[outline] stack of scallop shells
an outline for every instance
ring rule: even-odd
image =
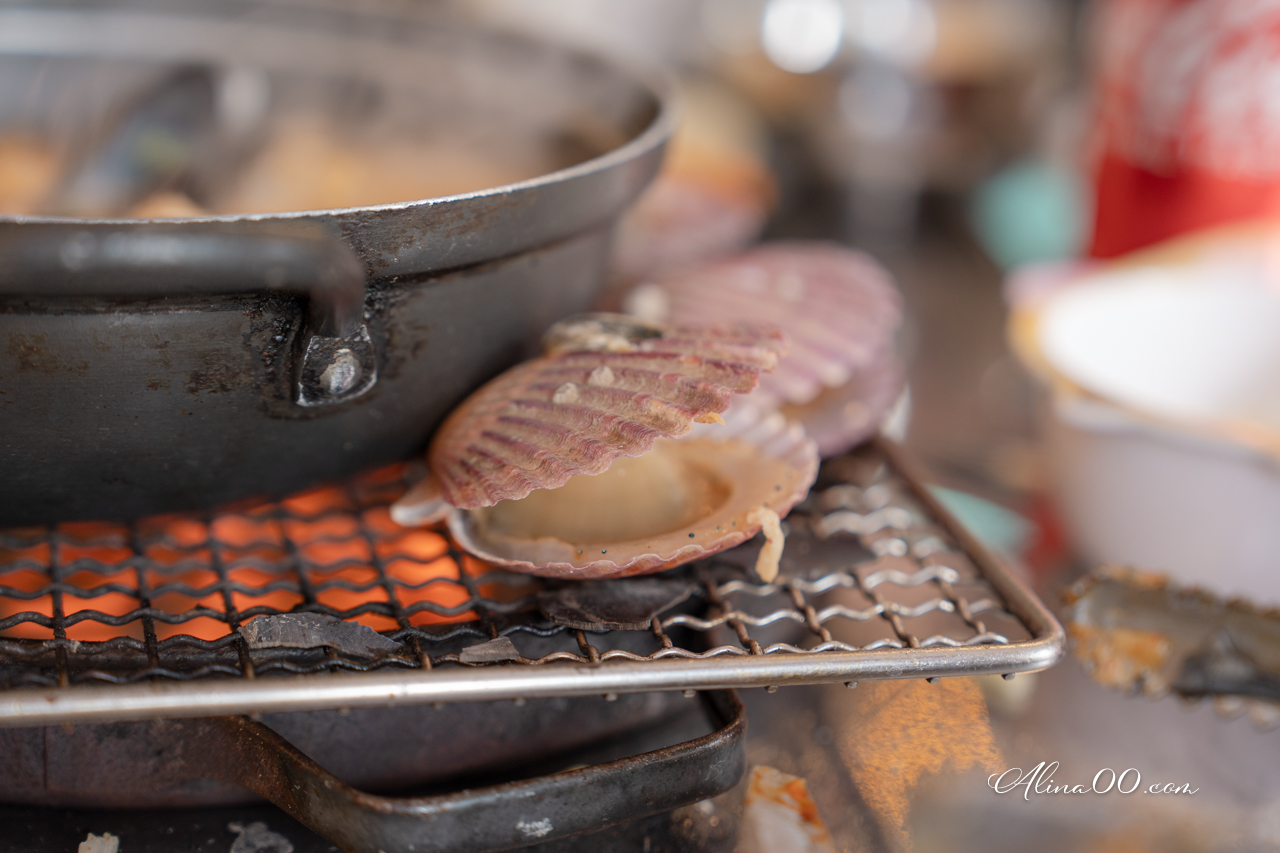
[[[612,315],[587,315],[560,322],[546,334],[544,355],[515,367],[480,388],[449,416],[433,438],[426,457],[430,475],[393,506],[393,517],[402,524],[424,524],[444,520],[458,545],[487,562],[542,576],[585,578],[619,577],[660,571],[740,544],[763,530],[767,537],[756,570],[769,579],[776,574],[782,537],[779,519],[806,495],[816,476],[819,456],[811,439],[786,423],[723,418],[733,396],[754,390],[761,373],[774,369],[787,343],[775,329],[740,324],[724,327],[664,326]]]
[[[761,377],[759,388],[743,402],[761,409],[775,409],[788,419],[799,421],[816,442],[823,457],[838,455],[875,434],[904,393],[904,374],[896,349],[896,336],[902,322],[902,300],[890,274],[865,253],[832,244],[808,242],[779,242],[756,247],[729,259],[708,263],[637,287],[626,299],[625,309],[644,320],[689,325],[710,323],[749,324],[767,323],[781,329],[790,342],[790,350],[772,373]]]
[[[903,388],[892,339],[901,319],[901,302],[888,274],[862,253],[821,244],[780,244],[693,269],[638,288],[627,302],[641,317],[597,313],[562,321],[546,333],[543,356],[514,367],[478,390],[447,418],[432,440],[426,459],[430,475],[392,507],[393,518],[405,525],[445,522],[458,545],[487,562],[542,576],[582,578],[620,577],[661,571],[732,547],[764,532],[755,572],[766,582],[776,577],[783,546],[782,518],[805,497],[817,474],[820,453],[837,454],[874,433]]]

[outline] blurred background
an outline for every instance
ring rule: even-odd
[[[485,2],[460,4],[468,13],[676,72],[683,97],[683,122],[654,195],[680,184],[716,198],[697,227],[726,234],[721,254],[760,238],[832,240],[868,251],[893,271],[906,298],[909,318],[900,347],[910,370],[913,410],[907,442],[943,480],[1027,511],[1042,477],[1035,450],[1030,387],[1004,344],[1005,309],[1001,289],[1005,271],[1032,262],[1079,258],[1091,227],[1085,142],[1088,126],[1082,3],[1047,0],[709,0],[705,2]],[[622,274],[632,279],[660,273],[624,256]]]
[[[761,721],[775,739],[755,756],[808,778],[816,800],[848,849],[1117,851],[1268,850],[1280,848],[1280,758],[1275,732],[1275,614],[1219,628],[1229,598],[1242,598],[1249,619],[1280,600],[1280,480],[1276,475],[1280,358],[1273,226],[1280,161],[1280,101],[1270,83],[1280,69],[1280,13],[1269,4],[1154,0],[667,0],[488,0],[460,5],[468,15],[674,71],[683,95],[683,122],[658,183],[623,223],[613,273],[627,285],[764,240],[827,240],[867,251],[892,272],[906,302],[897,348],[907,371],[911,408],[904,438],[956,513],[1027,576],[1069,627],[1075,655],[1050,671],[1008,682],[956,682],[947,696],[926,685],[872,684],[853,699],[835,689],[793,700],[786,719],[818,733],[780,749],[777,718]],[[1104,767],[1140,769],[1144,779],[1191,783],[1193,796],[999,796],[984,781],[993,766],[1030,768],[1040,761],[1062,762],[1055,779],[1086,782]],[[1080,579],[1104,563],[1170,575],[1152,610],[1078,600]],[[1212,634],[1251,674],[1194,701],[1175,660]],[[1178,595],[1183,586],[1208,591],[1203,614]],[[890,746],[868,746],[891,731]]]

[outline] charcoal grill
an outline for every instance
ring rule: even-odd
[[[396,704],[750,687],[892,678],[1014,673],[1048,667],[1062,654],[1063,633],[1043,604],[968,535],[904,471],[904,461],[890,445],[881,442],[826,466],[814,493],[792,516],[782,579],[759,584],[733,555],[702,562],[678,575],[694,586],[706,612],[656,614],[645,630],[592,633],[546,620],[536,606],[546,582],[485,568],[456,550],[440,533],[397,529],[385,511],[413,473],[391,468],[336,489],[214,516],[154,519],[127,525],[65,525],[0,533],[0,613],[0,726],[23,726]],[[335,647],[250,649],[239,630],[249,619],[297,610],[370,623],[401,648],[375,657],[352,655]],[[799,635],[766,642],[780,625],[801,629]],[[193,624],[222,634],[205,640],[192,635]],[[522,643],[537,638],[540,653],[523,655]],[[841,640],[837,623],[841,624],[862,642]],[[202,585],[182,582],[183,573],[209,579]],[[819,599],[834,591],[843,600],[823,606]],[[633,648],[646,633],[650,649]],[[102,549],[111,559],[82,554]],[[688,638],[675,643],[673,628]]]
[[[216,755],[239,743],[253,761],[224,760],[175,772],[235,782],[257,791],[350,850],[405,849],[494,850],[518,845],[520,818],[494,789],[429,802],[375,798],[345,786],[271,732],[229,715],[471,701],[681,691],[691,697],[699,691],[874,679],[1015,673],[1049,667],[1063,654],[1064,633],[1042,603],[938,507],[891,444],[879,441],[825,464],[811,496],[789,516],[787,548],[778,582],[763,584],[750,571],[758,545],[752,543],[663,576],[662,584],[686,591],[622,628],[607,615],[564,615],[582,587],[495,571],[462,554],[439,531],[399,529],[386,509],[418,473],[404,465],[280,502],[117,525],[76,523],[0,532],[0,726],[21,727],[152,719],[151,742],[212,744]],[[612,768],[615,773],[663,781],[594,802],[558,774],[536,781],[520,795],[568,803],[549,823],[557,836],[619,821],[623,799],[642,815],[711,795],[732,785],[742,768],[741,738],[746,723],[732,694],[714,694],[708,705],[716,733]],[[308,612],[363,623],[385,638],[369,649],[340,638],[303,648],[251,645],[250,619]],[[450,819],[459,830],[430,832],[423,827]],[[223,718],[164,722],[164,718]]]

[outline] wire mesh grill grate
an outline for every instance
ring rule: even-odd
[[[775,584],[761,584],[752,572],[758,541],[662,576],[669,584],[686,584],[690,595],[631,629],[595,630],[548,619],[544,603],[572,585],[498,571],[460,553],[440,530],[406,530],[391,522],[387,507],[405,487],[405,466],[391,467],[341,486],[317,489],[280,502],[233,509],[212,516],[174,515],[125,524],[81,523],[0,532],[0,688],[44,688],[102,682],[185,681],[341,671],[428,670],[497,665],[547,668],[547,664],[689,659],[707,662],[755,656],[815,656],[890,650],[1011,648],[1044,638],[1045,626],[1030,627],[970,552],[894,465],[883,446],[875,445],[825,464],[813,493],[791,514],[782,577]],[[251,648],[242,629],[251,619],[310,612],[360,623],[395,642],[375,655],[337,642],[305,648]],[[511,642],[504,655],[477,658],[468,651],[501,637]]]

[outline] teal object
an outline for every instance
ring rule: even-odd
[[[1022,554],[1031,542],[1034,531],[1034,524],[1021,515],[991,502],[970,494],[930,484],[927,489],[939,503],[986,548],[1011,557],[1016,557]]]
[[[1065,170],[1037,161],[1023,161],[999,171],[978,188],[972,200],[971,219],[980,240],[989,255],[1005,270],[1031,263],[1069,259],[1078,255],[1082,246],[1085,229],[1084,192],[1078,177]]]

